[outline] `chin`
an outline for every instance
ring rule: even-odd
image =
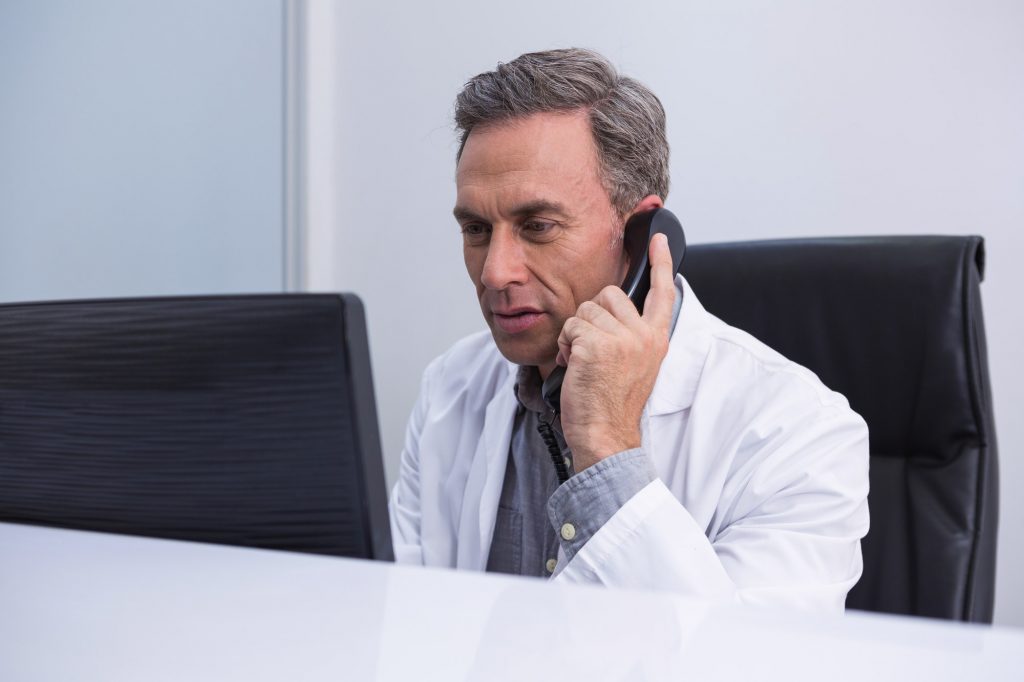
[[[540,340],[523,337],[512,338],[500,331],[496,331],[492,328],[492,337],[501,354],[509,361],[518,365],[531,366],[538,366],[551,362],[557,353],[557,342],[553,345]]]

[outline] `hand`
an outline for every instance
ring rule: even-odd
[[[655,384],[660,367],[668,348],[669,332],[674,305],[675,291],[671,254],[665,236],[659,234],[650,242],[649,255],[652,266],[651,287],[645,301],[642,317],[621,287],[606,286],[595,298],[580,305],[575,316],[567,320],[558,339],[559,351],[556,363],[567,367],[562,389],[561,408],[561,426],[566,441],[572,451],[576,470],[580,471],[601,460],[622,451],[641,446],[640,421],[643,409]]]

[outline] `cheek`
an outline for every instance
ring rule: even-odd
[[[479,289],[484,260],[484,256],[481,255],[480,250],[468,247],[464,247],[464,261],[467,272],[475,286]]]
[[[625,275],[626,268],[623,262],[623,255],[619,247],[605,243],[590,253],[584,265],[578,268],[578,275],[574,283],[573,291],[577,306],[584,301],[590,300],[597,296],[603,288],[609,285],[620,285]]]

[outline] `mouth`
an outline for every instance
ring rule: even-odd
[[[496,325],[503,332],[509,334],[515,334],[523,332],[531,328],[540,322],[545,314],[544,312],[530,308],[519,308],[502,311],[492,311],[493,318]]]

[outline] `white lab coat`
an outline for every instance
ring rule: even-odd
[[[552,578],[558,581],[665,590],[706,599],[745,602],[823,611],[842,611],[846,594],[863,570],[860,543],[868,528],[868,437],[866,425],[842,396],[824,387],[815,375],[705,311],[681,276],[676,280],[684,292],[681,314],[642,419],[642,441],[660,476],[630,499]],[[501,356],[487,331],[465,338],[428,366],[409,425],[398,477],[389,508],[397,562],[475,570],[485,570],[508,455],[516,401],[513,391],[516,367]]]

